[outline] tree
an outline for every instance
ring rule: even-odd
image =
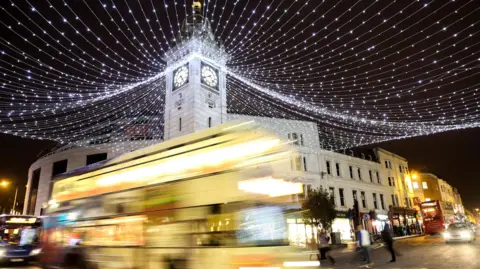
[[[308,224],[312,224],[316,226],[321,224],[324,229],[329,229],[331,226],[336,216],[334,197],[322,188],[318,188],[308,193],[308,198],[304,201],[302,205],[304,222]]]

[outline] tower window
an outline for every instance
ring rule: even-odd
[[[179,131],[182,131],[182,118],[179,118]]]
[[[208,119],[208,126],[209,128],[212,127],[212,119],[210,116]]]

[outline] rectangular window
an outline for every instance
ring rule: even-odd
[[[338,163],[336,163],[336,173],[339,178],[341,176],[340,169],[340,164]]]
[[[422,182],[422,185],[423,189],[428,189],[428,185],[427,182]]]
[[[372,170],[369,170],[369,177],[371,182],[373,183],[373,174]]]
[[[376,171],[376,175],[377,181],[380,185],[381,183],[379,171]]]
[[[331,175],[331,162],[330,161],[326,161],[326,166],[327,174]]]
[[[396,206],[395,199],[395,197],[392,193],[391,197],[392,201],[392,205],[395,206]]]
[[[341,206],[345,206],[345,205],[344,189],[342,188],[340,188],[339,191],[340,204]]]
[[[303,157],[303,165],[304,171],[307,171],[307,162],[306,157]]]
[[[391,178],[392,182],[392,185],[395,186],[395,181],[394,177]]]
[[[88,155],[86,157],[86,165],[88,165],[102,161],[107,159],[107,153],[98,153],[100,154],[96,154]]]
[[[312,191],[312,187],[309,183],[307,186],[307,195],[310,196],[311,196],[311,194],[313,190]]]
[[[365,192],[362,191],[361,194],[362,206],[363,208],[367,208],[366,198],[365,196]]]
[[[352,166],[349,166],[350,178],[353,179],[354,179],[353,168]]]
[[[361,169],[359,168],[357,169],[358,173],[358,179],[361,180],[362,180]]]
[[[299,145],[304,142],[302,141],[299,140],[303,140],[303,136],[301,134],[300,136],[296,133],[289,133],[288,136],[289,140],[293,142],[294,145]]]
[[[41,172],[41,168],[38,168],[32,172],[30,187],[29,194],[27,209],[27,214],[30,215],[35,215],[36,202],[39,186],[40,176]]]
[[[304,143],[303,134],[300,134],[300,145],[304,146]]]
[[[401,165],[399,165],[399,172],[402,173],[403,173],[403,169]]]
[[[291,159],[291,169],[295,171],[301,171],[302,169],[302,160],[301,156],[297,155]]]
[[[405,198],[405,205],[406,207],[410,207],[408,198]]]
[[[372,194],[373,198],[373,204],[375,209],[378,209],[377,196],[377,194],[375,193]]]
[[[398,195],[395,195],[395,201],[397,206],[400,206],[399,202]]]
[[[56,175],[64,173],[67,171],[67,167],[68,161],[67,159],[59,161],[53,163],[52,172],[52,177],[56,176]]]
[[[389,168],[389,161],[387,160],[385,160],[385,167],[388,168]]]
[[[330,195],[333,199],[335,205],[336,205],[335,196],[335,191],[334,187],[329,187],[329,193]]]
[[[382,209],[385,210],[384,198],[383,194],[380,194],[380,201]]]
[[[388,177],[388,182],[389,186],[392,186],[392,181],[391,177]]]
[[[208,126],[209,128],[212,127],[212,119],[210,116],[208,119]]]
[[[356,190],[353,190],[352,193],[354,201],[358,201],[357,192]]]
[[[413,182],[413,187],[414,189],[418,189],[419,185],[418,187],[418,182]]]

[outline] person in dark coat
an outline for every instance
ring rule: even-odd
[[[391,261],[389,262],[396,262],[396,258],[395,251],[393,248],[393,239],[388,224],[385,224],[383,231],[381,232],[382,238],[387,247],[387,249],[391,254]]]

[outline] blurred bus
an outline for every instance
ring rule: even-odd
[[[42,228],[42,220],[34,216],[8,215],[0,215],[0,263],[24,263],[35,260],[40,251],[39,239]]]
[[[304,192],[302,184],[286,181],[282,177],[289,168],[292,150],[287,143],[264,131],[252,122],[233,122],[138,150],[87,168],[56,178],[45,222],[44,248],[42,252],[42,264],[44,268],[62,267],[79,268],[203,268],[207,269],[226,268],[242,269],[259,267],[278,268],[301,266],[319,266],[318,262],[308,260],[308,255],[300,253],[296,248],[288,246],[286,222],[283,212],[292,195]]]
[[[422,202],[420,205],[421,212],[422,214],[425,233],[430,234],[440,233],[445,231],[449,224],[454,222],[455,218],[453,207],[450,203],[443,202],[436,200],[432,200],[434,201]]]

